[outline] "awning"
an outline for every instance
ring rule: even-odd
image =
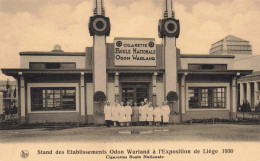
[[[81,69],[71,70],[39,70],[23,69],[2,69],[2,73],[8,76],[11,76],[16,77],[20,74],[24,75],[29,74],[75,74],[88,73],[92,73],[92,70]]]
[[[238,75],[242,76],[252,74],[253,70],[234,70],[218,71],[202,71],[186,70],[178,70],[178,74],[189,74],[196,75],[194,74],[207,75]]]

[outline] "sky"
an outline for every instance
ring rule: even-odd
[[[83,52],[86,46],[92,46],[92,37],[90,37],[88,30],[88,25],[89,17],[93,15],[93,0],[0,0],[0,68],[19,68],[20,64],[19,52],[24,51],[51,51],[55,44],[60,44],[63,51],[75,51]],[[176,18],[180,20],[181,30],[180,36],[177,42],[177,47],[181,49],[181,53],[186,54],[208,54],[212,43],[216,42],[229,35],[233,35],[241,38],[250,41],[253,46],[253,55],[260,54],[260,0],[174,0],[174,9],[176,14]],[[158,21],[162,16],[163,0],[105,0],[106,16],[110,17],[112,27],[110,36],[107,38],[107,42],[113,42],[114,37],[139,37],[156,38],[156,43],[162,43],[157,32]],[[0,80],[7,79],[0,72]]]

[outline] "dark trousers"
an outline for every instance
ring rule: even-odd
[[[106,120],[106,126],[109,127],[111,126],[113,122],[110,120]]]

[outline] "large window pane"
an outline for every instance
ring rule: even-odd
[[[76,92],[75,88],[72,88],[65,87],[61,88],[31,88],[31,105],[32,111],[50,111],[69,110],[76,110]]]
[[[222,88],[214,87],[190,87],[188,90],[188,96],[189,104],[189,108],[193,109],[206,108],[225,108],[226,102],[226,88],[220,87]]]

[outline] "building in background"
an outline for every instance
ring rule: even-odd
[[[106,37],[109,36],[111,27],[109,18],[105,17],[104,0],[95,0],[94,11],[94,15],[90,19],[89,26],[90,36],[93,36],[93,47],[86,47],[86,51],[80,52],[64,52],[59,45],[55,46],[54,50],[47,52],[20,52],[20,68],[16,69],[1,69],[5,75],[14,77],[17,81],[18,87],[18,96],[19,114],[21,117],[21,123],[50,122],[66,122],[99,123],[102,117],[100,107],[93,99],[94,94],[100,91],[104,92],[108,100],[113,103],[117,100],[127,103],[127,101],[139,103],[147,98],[155,106],[167,100],[169,93],[174,93],[173,98],[176,101],[171,109],[171,121],[178,122],[193,119],[206,119],[210,118],[233,119],[236,117],[237,107],[237,79],[241,77],[252,73],[252,70],[237,70],[234,65],[235,56],[231,55],[214,54],[208,55],[195,55],[181,54],[179,49],[176,46],[176,40],[179,36],[180,28],[179,22],[175,17],[172,0],[164,0],[163,15],[159,22],[159,37],[163,39],[161,44],[156,44],[155,38],[125,38],[119,37],[115,38],[113,43],[106,42]]]
[[[250,42],[234,36],[230,35],[226,37],[217,42],[212,44],[210,51],[210,55],[233,55],[237,57],[234,59],[238,59],[252,56],[252,47],[250,44]]]
[[[241,106],[246,100],[249,103],[252,108],[255,108],[260,102],[259,103],[260,99],[260,72],[258,71],[256,72],[253,73],[253,74],[241,77],[238,81],[238,86],[239,90],[238,95],[238,101]]]
[[[17,100],[17,98],[16,81],[11,81],[7,80],[5,81],[0,81],[0,115],[3,114],[5,114],[5,110],[13,108],[13,106],[16,106]]]
[[[260,55],[253,55],[252,48],[250,44],[250,42],[234,36],[229,35],[223,39],[213,44],[210,50],[210,55],[234,55],[235,57],[234,61],[233,62],[233,67],[236,69],[252,70],[255,72],[251,75],[241,77],[238,81],[238,104],[242,106],[243,102],[248,101],[251,107],[255,107],[259,102],[259,96],[260,68]]]

